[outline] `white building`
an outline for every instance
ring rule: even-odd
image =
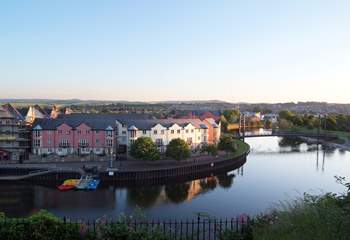
[[[116,121],[116,134],[118,145],[125,145],[128,149],[136,139],[140,137],[150,137],[157,145],[160,151],[164,152],[167,146],[171,140],[178,138],[182,139],[188,143],[192,149],[198,148],[205,144],[217,143],[220,138],[220,124],[215,123],[214,119],[199,120],[201,119],[160,119],[138,120],[125,119]]]

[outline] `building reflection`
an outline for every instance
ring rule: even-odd
[[[165,203],[170,202],[178,204],[183,202],[187,202],[191,201],[197,197],[198,195],[206,193],[213,190],[219,186],[223,188],[228,188],[232,187],[234,181],[233,180],[235,176],[233,173],[229,174],[224,173],[217,176],[211,176],[206,178],[180,183],[173,183],[161,186],[154,186],[132,187],[127,188],[127,199],[128,205],[133,206],[137,206],[143,208],[148,208],[156,205]]]
[[[88,191],[72,191],[62,192],[56,189],[38,186],[35,186],[35,208],[40,209],[63,210],[61,211],[74,210],[84,210],[89,211],[89,209],[114,209],[116,204],[116,200],[115,195],[113,190],[107,188],[103,188],[99,189],[93,193]]]

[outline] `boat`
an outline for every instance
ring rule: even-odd
[[[100,182],[100,180],[96,179],[94,179],[90,181],[86,188],[88,190],[96,190]]]
[[[62,191],[66,191],[76,188],[74,187],[78,184],[79,180],[80,179],[69,179],[65,180],[62,184],[58,186],[58,189]]]
[[[93,180],[91,176],[83,176],[76,185],[75,188],[78,189],[82,190],[87,188],[87,187],[92,180]]]

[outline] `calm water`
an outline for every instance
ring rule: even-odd
[[[41,209],[47,209],[56,215],[74,218],[82,218],[91,219],[103,216],[116,216],[121,213],[132,213],[137,209],[141,209],[146,216],[158,218],[192,218],[196,212],[206,212],[213,216],[222,217],[232,217],[241,213],[256,214],[275,206],[281,201],[297,199],[305,192],[318,194],[329,191],[342,192],[346,189],[335,182],[335,175],[347,177],[350,182],[350,153],[335,149],[317,150],[316,146],[276,137],[247,139],[252,148],[252,151],[243,167],[222,175],[188,182],[162,186],[155,186],[132,188],[119,188],[111,187],[91,192],[60,192],[53,188],[24,184],[0,185],[0,210],[11,216],[20,216],[29,215]]]

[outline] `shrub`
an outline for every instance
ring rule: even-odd
[[[131,146],[130,154],[134,157],[138,159],[148,160],[151,161],[158,160],[160,159],[160,155],[156,145],[152,140],[151,138],[145,137],[141,137],[136,140]]]
[[[228,136],[222,136],[218,145],[218,148],[221,150],[228,152],[235,152],[237,149],[237,145],[232,137]]]
[[[177,160],[181,160],[189,158],[191,154],[190,151],[190,149],[187,143],[183,140],[179,138],[171,140],[167,147],[166,154],[166,156]]]
[[[201,150],[202,153],[206,152],[209,156],[209,154],[213,156],[217,156],[218,154],[218,149],[216,145],[210,144],[208,145],[204,145]]]

